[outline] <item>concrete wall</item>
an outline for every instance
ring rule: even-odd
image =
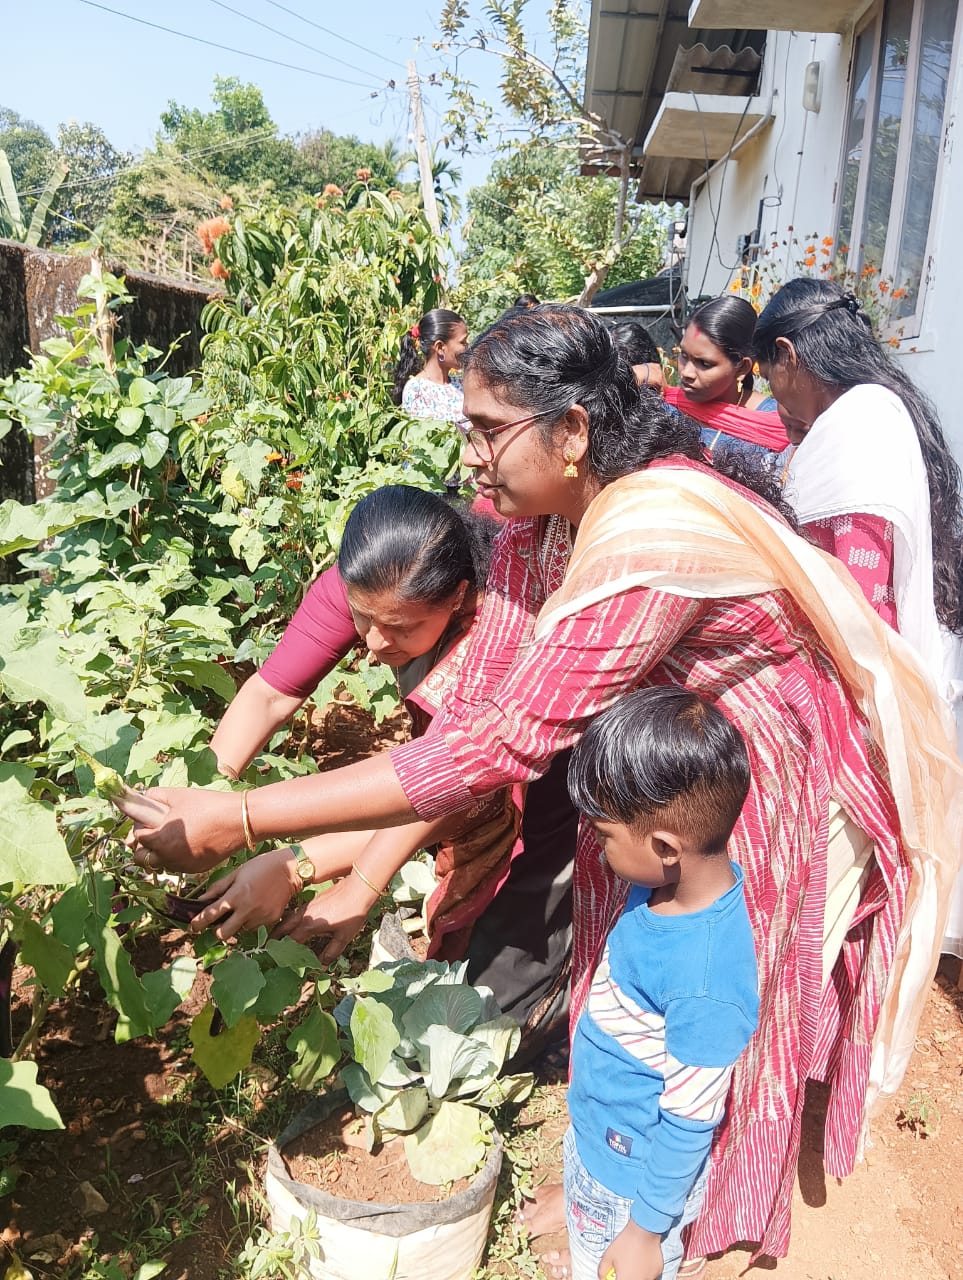
[[[761,242],[765,249],[775,240],[791,239],[790,226],[799,237],[833,235],[836,223],[836,191],[843,142],[852,36],[772,32],[767,43],[761,93],[765,97],[773,90],[773,123],[740,151],[700,192],[689,217],[689,297],[723,294],[738,269],[737,236],[755,229],[759,200],[765,198]],[[949,441],[958,459],[963,463],[963,414],[959,406],[960,377],[954,360],[947,358],[959,326],[960,299],[963,295],[963,256],[959,217],[963,206],[963,159],[959,116],[963,101],[963,63],[959,30],[946,119],[949,126],[941,164],[931,229],[931,262],[919,333],[904,337],[897,354],[909,374],[934,400]],[[816,59],[823,62],[823,92],[820,113],[806,112],[801,105],[805,65]],[[800,254],[789,245],[783,260],[787,270]]]

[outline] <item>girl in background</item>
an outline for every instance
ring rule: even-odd
[[[454,422],[463,412],[463,398],[460,385],[449,380],[451,373],[458,368],[468,344],[468,329],[462,317],[450,310],[436,308],[426,313],[403,337],[391,395],[392,401],[412,417],[422,419]]]

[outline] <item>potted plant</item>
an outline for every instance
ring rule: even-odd
[[[491,992],[464,982],[465,964],[387,962],[346,983],[349,992],[334,1011],[345,1059],[341,1072],[343,1090],[320,1097],[300,1114],[269,1150],[266,1189],[274,1230],[287,1230],[293,1220],[313,1215],[321,1249],[307,1267],[314,1280],[353,1280],[358,1276],[452,1280],[469,1280],[482,1257],[502,1155],[501,1142],[489,1112],[503,1103],[525,1099],[533,1086],[531,1074],[502,1076],[503,1066],[517,1050],[521,1032],[515,1020],[499,1012]],[[374,1161],[387,1153],[396,1165],[403,1151],[409,1173],[424,1193],[406,1203],[355,1198],[349,1180],[336,1171],[337,1186],[314,1186],[293,1175],[284,1155],[302,1147],[306,1137],[343,1113],[350,1100],[364,1135],[346,1135],[349,1145],[363,1146]]]

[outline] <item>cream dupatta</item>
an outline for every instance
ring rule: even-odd
[[[867,1103],[898,1089],[913,1049],[918,1022],[939,954],[939,945],[963,839],[963,773],[948,712],[912,648],[878,618],[845,568],[710,473],[699,468],[658,464],[608,485],[591,504],[580,526],[564,583],[544,604],[536,623],[535,639],[543,638],[563,619],[615,594],[639,585],[692,598],[736,598],[785,589],[807,616],[886,759],[899,818],[901,850],[912,870],[906,907],[874,1037]]]

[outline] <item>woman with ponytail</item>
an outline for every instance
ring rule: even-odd
[[[770,461],[787,446],[786,432],[776,411],[776,401],[755,391],[753,381],[752,341],[756,318],[754,308],[744,299],[726,295],[703,303],[690,315],[679,350],[678,363],[680,387],[666,387],[665,398],[670,405],[700,422],[703,443],[710,453],[721,447]]]
[[[453,422],[461,416],[463,409],[463,397],[460,385],[450,381],[450,374],[459,367],[468,343],[468,329],[462,317],[450,310],[436,308],[426,313],[403,337],[391,395],[392,401],[413,418]]]
[[[933,406],[879,344],[858,299],[831,282],[799,277],[783,286],[760,315],[755,332],[755,351],[783,411],[801,422],[786,480],[786,493],[806,534],[819,546],[845,563],[875,611],[914,646],[956,716],[958,745],[963,745],[963,528],[959,468],[948,447]],[[963,957],[963,883],[957,882],[943,949]]]

